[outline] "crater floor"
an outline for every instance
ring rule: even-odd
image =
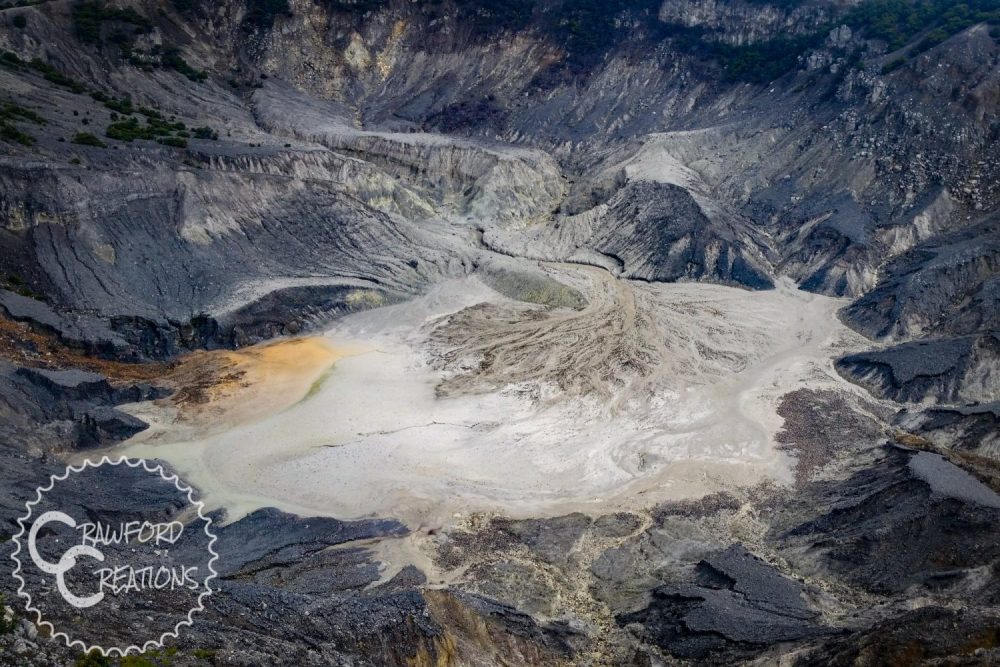
[[[543,266],[549,276],[581,291],[589,301],[582,309],[548,308],[504,298],[475,277],[443,283],[419,299],[346,317],[322,337],[284,341],[250,350],[238,388],[224,400],[210,400],[195,413],[170,399],[132,405],[129,410],[154,426],[117,448],[122,454],[166,459],[204,492],[210,505],[227,508],[231,519],[263,506],[343,518],[395,516],[414,526],[439,526],[475,510],[533,517],[647,507],[665,499],[697,497],[736,485],[792,481],[792,459],[774,445],[781,422],[775,411],[781,396],[802,386],[853,388],[833,373],[830,358],[855,338],[834,316],[842,300],[802,292],[787,284],[766,293],[705,284],[652,284],[617,279],[599,268],[555,264]]]

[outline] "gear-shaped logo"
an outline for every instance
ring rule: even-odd
[[[139,459],[103,457],[99,462],[86,461],[51,477],[48,484],[37,489],[35,499],[26,503],[27,514],[18,521],[20,530],[13,538],[14,577],[19,583],[18,593],[39,627],[47,628],[52,638],[60,638],[87,653],[95,650],[106,656],[123,656],[160,647],[170,637],[177,638],[182,628],[193,624],[195,614],[204,610],[204,599],[212,593],[211,582],[217,575],[214,565],[218,558],[211,518],[204,515],[204,503],[195,499],[193,489],[158,465]]]

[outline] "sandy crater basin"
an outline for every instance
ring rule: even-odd
[[[588,296],[585,309],[547,308],[508,300],[473,277],[443,284],[411,302],[348,316],[322,336],[280,341],[236,353],[237,379],[196,406],[185,406],[173,398],[128,407],[152,427],[114,450],[130,456],[165,459],[201,490],[210,506],[226,506],[231,519],[262,506],[349,519],[367,516],[395,517],[414,525],[441,525],[474,511],[493,511],[515,516],[549,516],[578,510],[593,513],[648,506],[665,499],[696,497],[737,485],[790,482],[793,461],[775,446],[774,437],[782,422],[775,412],[780,396],[803,385],[843,384],[831,369],[832,350],[851,334],[834,317],[841,300],[801,292],[788,285],[763,293],[705,284],[645,284],[617,280],[599,269],[561,266],[549,272]]]

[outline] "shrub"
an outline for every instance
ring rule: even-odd
[[[121,99],[115,98],[110,98],[103,101],[104,106],[112,111],[125,115],[131,115],[136,111],[130,98],[126,97]]]
[[[176,70],[182,74],[190,80],[198,82],[206,80],[208,76],[207,72],[195,69],[191,66],[181,57],[178,49],[175,48],[166,50],[161,59],[163,66]]]
[[[267,30],[271,28],[276,17],[280,15],[291,16],[291,8],[287,0],[247,0],[247,12],[242,25],[244,29],[250,32],[262,29]]]
[[[156,137],[150,131],[148,127],[141,126],[136,118],[132,117],[112,123],[107,128],[105,132],[107,137],[121,141],[128,142],[137,139],[153,139]]]
[[[28,121],[43,126],[46,122],[43,118],[33,111],[25,108],[13,103],[5,103],[0,108],[0,122],[10,122],[22,120]]]
[[[881,72],[882,75],[888,74],[902,66],[906,61],[906,59],[901,57],[892,60],[883,65]]]
[[[31,136],[17,128],[13,123],[27,121],[40,125],[45,124],[44,120],[34,112],[12,103],[5,103],[0,109],[0,139],[7,141],[29,146],[35,143],[35,139]]]
[[[25,64],[16,54],[5,50],[0,53],[0,65],[15,69],[19,68]]]
[[[93,649],[89,653],[80,655],[75,662],[75,667],[112,667],[113,664],[111,659],[106,657],[97,649]]]
[[[169,142],[160,141],[172,146],[187,147],[183,137],[170,136],[185,129],[184,123],[167,121],[161,118],[147,118],[145,125],[141,125],[138,119],[134,117],[127,118],[110,124],[105,133],[107,137],[121,141],[128,142],[138,139],[151,140],[170,139]]]
[[[178,137],[171,137],[167,136],[169,137],[164,137],[157,140],[160,144],[173,147],[180,148],[187,148],[187,143],[186,139]]]
[[[90,133],[82,132],[77,134],[72,138],[72,143],[82,145],[106,148],[106,144],[97,137]]]
[[[23,13],[14,16],[12,20],[12,24],[17,28],[23,30],[27,25],[27,19]]]
[[[21,131],[13,125],[5,124],[0,124],[0,139],[5,141],[18,143],[29,147],[35,143],[35,138]]]
[[[144,17],[139,14],[131,7],[121,9],[105,7],[102,2],[92,1],[77,2],[72,8],[72,16],[75,33],[82,42],[96,44],[100,43],[103,24],[107,22],[114,22],[131,24],[142,30],[152,29],[151,23]],[[126,44],[131,45],[130,37]]]
[[[195,138],[203,139],[218,140],[218,132],[207,126],[193,128],[192,133]]]
[[[198,8],[197,0],[172,0],[172,3],[177,11],[183,14],[193,14]]]
[[[84,85],[63,74],[51,65],[37,58],[35,58],[26,64],[26,66],[40,73],[47,80],[59,86],[67,88],[75,93],[84,93],[86,89]]]

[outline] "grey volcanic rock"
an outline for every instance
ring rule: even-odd
[[[980,444],[968,441],[981,438],[984,451],[990,451],[994,431],[988,415],[964,417],[966,409],[1000,400],[1000,282],[1000,225],[994,215],[974,225],[924,241],[884,266],[878,286],[841,311],[841,320],[869,338],[891,341],[916,339],[876,350],[844,357],[836,361],[836,369],[848,379],[865,387],[873,394],[901,402],[932,402],[957,406],[947,417],[945,410],[925,419],[914,415],[900,422],[921,431],[921,422],[936,423],[927,430],[948,429],[958,448],[978,450]]]
[[[529,226],[515,230],[488,229],[482,237],[487,246],[503,253],[540,259],[576,262],[601,266],[624,278],[663,282],[686,281],[704,281],[768,290],[773,284],[766,237],[746,220],[709,202],[702,196],[676,184],[637,179],[614,185],[609,200],[589,203],[594,207],[575,214],[559,215],[553,224]]]
[[[734,221],[710,220],[689,192],[677,186],[666,184],[641,183],[621,189],[609,202],[606,223],[593,242],[596,249],[621,261],[625,277],[668,282],[684,279],[709,279],[741,285],[756,289],[765,289],[773,286],[760,249],[755,243],[763,243],[747,228]]]
[[[875,289],[853,303],[842,312],[845,323],[871,338],[894,340],[926,336],[965,335],[977,332],[1000,329],[1000,220],[993,218],[975,226],[928,240],[889,263],[883,270],[883,278]]]
[[[916,341],[874,351],[850,355],[837,360],[836,367],[841,374],[878,395],[898,401],[919,402],[927,399],[944,403],[961,403],[990,402],[998,397],[997,371],[1000,367],[1000,334],[988,332],[981,335]]]
[[[38,331],[56,334],[62,342],[71,347],[103,356],[126,358],[130,355],[131,349],[127,341],[120,335],[114,332],[108,322],[89,313],[69,312],[61,314],[46,303],[37,299],[27,297],[5,290],[0,290],[0,308],[13,320],[27,323]]]
[[[919,647],[920,660],[931,663],[938,660],[957,665],[981,665],[994,663],[999,656],[995,643],[995,616],[972,610],[957,610],[936,606],[928,606],[908,611],[880,623],[863,633],[829,641],[795,661],[796,667],[848,667],[867,660],[874,664],[899,664],[911,659],[915,646],[914,637],[922,637]]]
[[[162,397],[166,392],[146,385],[134,385],[122,388],[113,387],[102,375],[75,370],[55,371],[18,367],[0,361],[0,441],[42,451],[89,448],[117,443],[147,428],[145,423],[123,412],[113,409],[113,405]]]
[[[590,518],[582,514],[573,514],[546,520],[519,520],[503,524],[503,529],[532,550],[544,561],[554,563],[565,563],[570,556],[576,543],[592,522]]]
[[[803,599],[801,585],[783,576],[740,545],[735,545],[698,563],[698,583],[664,586],[655,590],[649,606],[643,610],[618,618],[621,623],[638,623],[642,628],[642,636],[676,657],[702,660],[711,657],[718,661],[723,651],[729,660],[752,655],[754,649],[780,642],[819,636],[832,631],[816,623],[818,613],[807,606]]]
[[[219,576],[194,626],[182,634],[178,646],[178,664],[197,664],[206,655],[235,664],[254,664],[293,659],[299,664],[402,665],[421,652],[433,660],[457,650],[474,664],[490,664],[491,659],[478,654],[492,649],[476,644],[475,626],[508,638],[505,650],[545,660],[567,655],[572,630],[558,625],[542,626],[520,611],[479,597],[442,592],[426,596],[416,588],[424,579],[412,567],[392,585],[365,590],[379,578],[377,563],[368,549],[352,546],[340,549],[329,548],[377,536],[400,537],[407,532],[401,524],[390,520],[343,522],[327,518],[296,518],[274,509],[264,509],[216,530]],[[83,495],[57,485],[52,492],[60,507],[71,514],[96,515],[112,525],[119,521],[164,516],[175,510],[176,494],[163,497],[161,488],[144,485],[145,474],[123,466],[101,468],[99,483]],[[7,533],[23,513],[25,500],[35,498],[35,487],[47,483],[49,475],[63,472],[63,466],[25,455],[0,441],[6,464],[0,471],[0,486],[6,490],[0,508],[0,524]],[[45,655],[56,664],[71,664],[79,655],[57,643],[45,642],[31,648],[33,655]],[[0,577],[0,589],[11,603],[17,600],[13,576]],[[117,618],[113,611],[93,621],[137,627],[137,619]],[[174,557],[195,546],[182,541],[173,547]],[[6,540],[0,550],[7,564],[13,542]],[[6,661],[5,642],[0,641],[0,653]],[[452,646],[442,645],[446,631]]]
[[[234,577],[268,569],[277,569],[300,561],[309,555],[342,543],[382,536],[402,536],[408,532],[404,525],[391,520],[345,522],[327,518],[301,518],[273,509],[261,509],[219,530],[219,551],[227,555],[220,564],[220,574],[224,577]]]
[[[873,592],[900,592],[915,584],[944,586],[973,576],[974,569],[992,564],[1000,555],[1000,542],[996,538],[995,526],[1000,517],[1000,496],[977,481],[968,479],[965,472],[936,455],[887,447],[883,458],[871,467],[859,471],[843,482],[816,482],[805,489],[800,499],[800,509],[788,507],[777,518],[775,531],[787,548],[799,552],[789,560],[802,566],[817,560],[840,576]],[[803,517],[816,511],[808,508],[828,508],[817,516]]]
[[[993,403],[970,406],[940,407],[923,410],[905,410],[897,417],[896,422],[900,427],[931,442],[938,447],[971,453],[1000,460],[1000,403]]]
[[[18,237],[21,245],[34,248],[38,269],[54,279],[56,303],[109,317],[111,328],[138,348],[139,355],[164,356],[185,348],[232,343],[204,314],[247,305],[241,291],[254,283],[274,284],[309,277],[314,283],[361,287],[380,285],[398,294],[411,291],[421,275],[402,258],[424,255],[424,270],[434,271],[428,254],[418,251],[392,220],[346,195],[334,185],[315,180],[297,181],[284,177],[164,171],[137,182],[81,172],[78,180],[62,177],[47,191],[48,181],[15,186],[36,216],[63,215],[63,225],[33,225]],[[65,215],[50,209],[45,196],[58,200],[62,189],[78,190],[76,210]],[[29,172],[6,172],[17,179],[30,178]],[[393,254],[379,256],[379,245]]]

